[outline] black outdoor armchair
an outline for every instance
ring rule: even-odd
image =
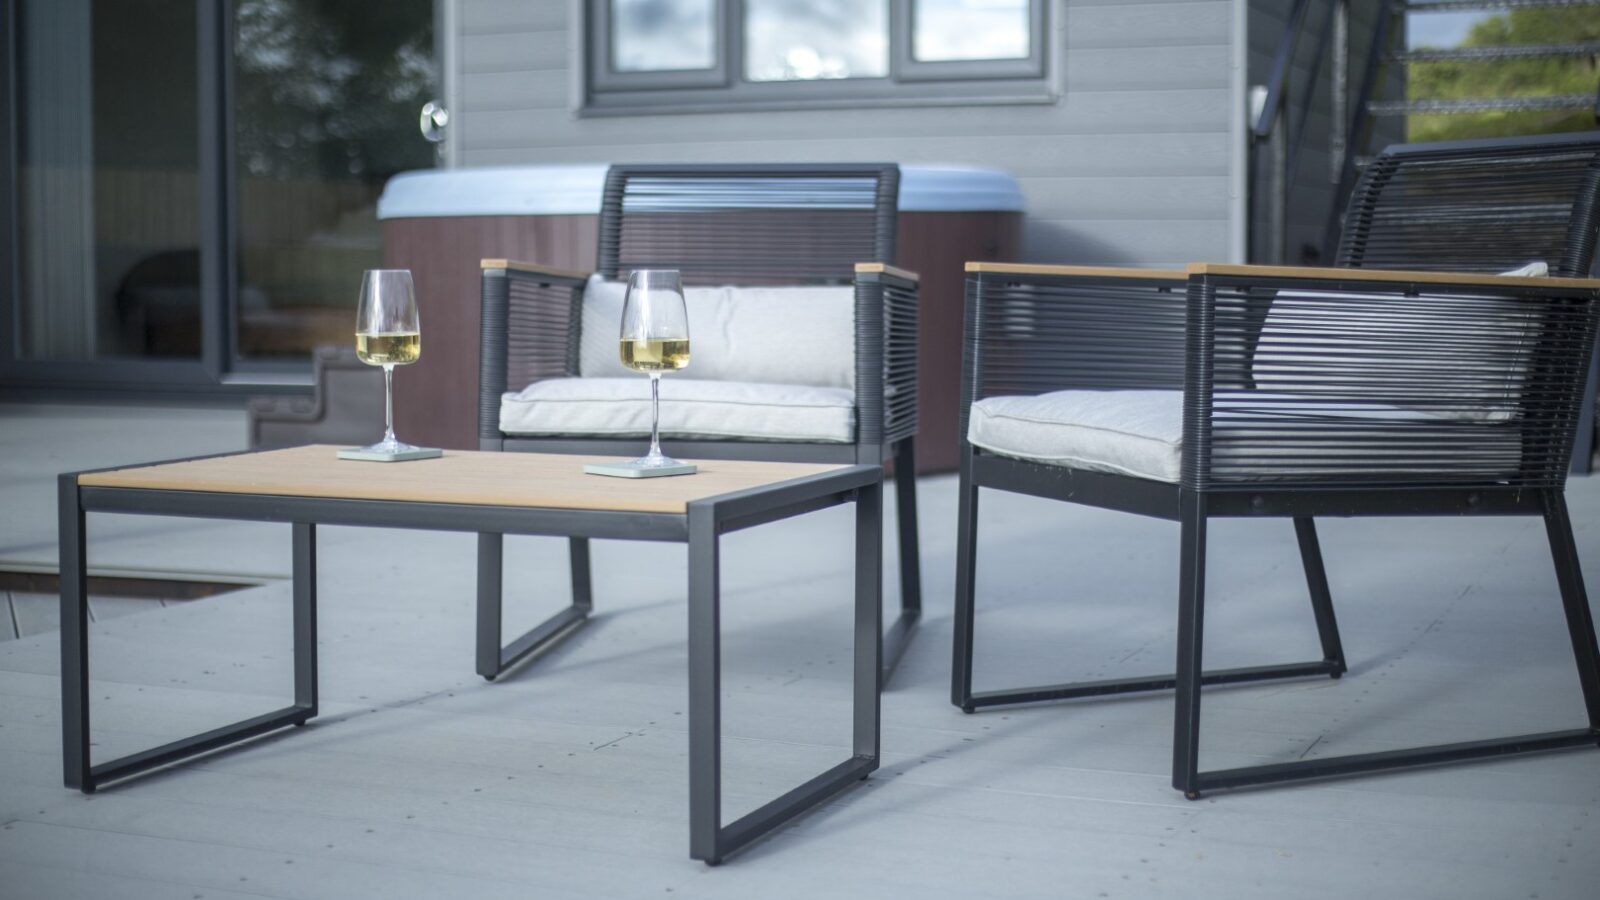
[[[1600,231],[1600,131],[1390,146],[1368,164],[1350,200],[1340,238],[1335,266],[1492,274],[1542,260],[1556,277],[1588,277],[1595,273],[1595,253]],[[1588,473],[1595,445],[1597,388],[1600,384],[1600,357],[1591,360],[1573,462],[1573,472]]]
[[[479,447],[492,450],[639,456],[649,441],[645,380],[604,377],[616,363],[617,322],[606,303],[620,303],[621,282],[635,269],[677,268],[687,288],[738,285],[720,295],[721,354],[701,350],[712,343],[711,322],[696,324],[696,297],[689,298],[695,361],[685,372],[662,381],[662,448],[680,458],[895,464],[902,613],[884,638],[885,677],[892,671],[921,612],[913,446],[916,429],[918,276],[894,267],[899,168],[891,164],[832,165],[617,165],[608,172],[599,222],[598,277],[507,260],[483,261]],[[500,636],[502,536],[480,535],[478,672],[489,679],[584,619],[591,608],[588,539],[572,538],[573,606],[504,648]]]
[[[1178,272],[971,263],[968,268],[952,702],[962,709],[1176,688],[1173,785],[1192,799],[1207,790],[1600,743],[1600,657],[1563,492],[1600,313],[1600,281],[1419,272],[1200,265]],[[1314,523],[1315,516],[1531,515],[1545,520],[1589,721],[1571,730],[1387,752],[1202,772],[1197,761],[1201,686],[1312,675],[1338,678],[1347,670]],[[1149,677],[976,692],[972,688],[978,488],[992,488],[1180,522],[1176,670]],[[1201,667],[1208,520],[1221,517],[1282,517],[1294,521],[1322,658],[1221,671]]]

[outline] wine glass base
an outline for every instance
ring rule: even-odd
[[[395,462],[435,458],[442,457],[442,450],[437,448],[425,448],[404,444],[388,445],[380,443],[366,447],[339,449],[336,454],[338,459],[378,462]]]
[[[626,462],[585,464],[582,469],[589,474],[631,478],[643,478],[693,474],[698,470],[696,465],[663,457],[654,459],[647,457]]]

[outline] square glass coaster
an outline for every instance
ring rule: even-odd
[[[595,463],[583,465],[584,472],[588,474],[630,478],[644,478],[692,474],[697,471],[696,465],[688,463],[679,463],[663,466],[643,467],[628,463]]]
[[[393,452],[376,451],[365,448],[346,448],[337,451],[337,459],[382,462],[395,462],[435,458],[442,457],[442,450],[437,448],[415,448]]]

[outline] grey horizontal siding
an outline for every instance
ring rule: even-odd
[[[567,64],[568,37],[564,31],[499,31],[487,33],[462,33],[460,43],[462,56],[473,75],[501,72],[565,71]]]
[[[1118,136],[1131,142],[1144,135],[1209,134],[1227,117],[1229,94],[1225,88],[1144,92],[1131,99],[1126,92],[1068,92],[1049,114],[1022,115],[1014,106],[955,107],[936,110],[925,108],[849,109],[761,114],[760,138],[767,141],[787,141],[815,137],[826,127],[831,133],[890,135],[911,143],[952,134],[985,135],[997,140],[1065,135]],[[573,117],[564,102],[554,108],[478,108],[461,122],[475,151],[546,149],[575,146],[602,147],[636,139],[642,131],[638,117],[586,119],[573,128]],[[654,143],[702,143],[749,137],[755,132],[742,115],[693,116],[694,128],[654,129],[650,136]]]
[[[1156,46],[1179,47],[1205,45],[1227,45],[1229,41],[1229,3],[1224,0],[1181,2],[1162,1],[1149,3],[1108,2],[1102,4],[1071,2],[1065,4],[1065,41],[1068,48],[1100,48],[1115,49]]]
[[[463,33],[499,33],[515,31],[559,31],[566,27],[569,11],[567,0],[457,0],[460,11],[460,20]]]
[[[1226,258],[1228,225],[1230,0],[1054,0],[1051,32],[1059,97],[1055,103],[769,111],[584,118],[568,108],[582,61],[570,58],[573,3],[563,1],[460,0],[460,65],[456,123],[462,165],[596,162],[883,160],[984,165],[1006,170],[1019,180],[1028,206],[1025,255],[1032,260],[1086,263],[1155,264]]]

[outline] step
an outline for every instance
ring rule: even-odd
[[[1407,63],[1446,60],[1481,60],[1600,55],[1600,41],[1568,44],[1537,44],[1437,49],[1426,49],[1390,54],[1389,59]]]
[[[1541,96],[1498,98],[1473,98],[1453,100],[1370,101],[1367,107],[1369,113],[1376,116],[1391,116],[1413,114],[1463,114],[1496,111],[1527,111],[1577,109],[1591,109],[1597,102],[1595,95],[1571,94]]]
[[[1539,7],[1559,7],[1600,6],[1600,0],[1421,0],[1416,2],[1398,4],[1395,8],[1395,12],[1444,12]]]

